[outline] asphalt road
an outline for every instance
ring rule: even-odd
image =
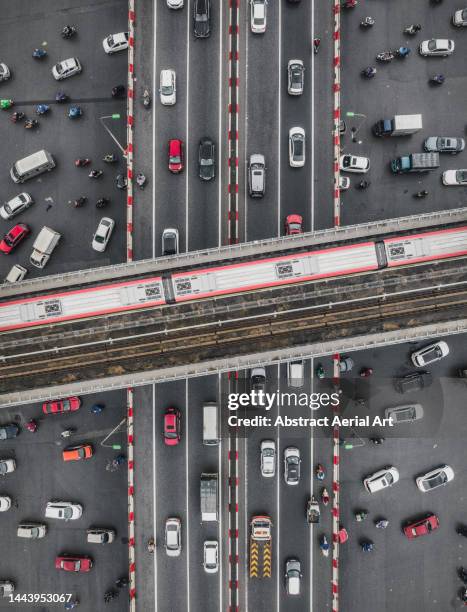
[[[12,580],[16,585],[16,594],[39,593],[70,593],[80,600],[80,608],[85,612],[93,612],[103,606],[103,595],[106,590],[112,588],[116,579],[127,574],[128,569],[126,468],[112,472],[107,470],[108,461],[116,457],[117,451],[101,447],[99,442],[125,417],[125,394],[119,391],[106,394],[104,411],[98,415],[90,414],[89,407],[96,402],[102,402],[103,398],[90,395],[83,398],[83,404],[78,412],[65,415],[43,415],[39,404],[2,410],[1,424],[16,422],[22,429],[17,439],[1,441],[0,453],[2,458],[14,458],[18,464],[15,472],[3,476],[0,485],[0,495],[9,495],[14,501],[13,508],[1,514],[3,556],[0,560],[0,578]],[[90,555],[95,562],[90,574],[70,574],[56,570],[54,566],[55,557],[63,553]],[[80,519],[68,522],[44,518],[46,502],[53,500],[75,501],[83,506],[83,514]],[[94,452],[93,458],[82,462],[64,463],[61,456],[63,448],[84,442],[92,444]],[[43,522],[49,527],[45,537],[36,541],[19,539],[16,535],[17,524],[24,521]],[[85,530],[92,526],[115,528],[117,535],[115,542],[107,545],[87,544]],[[30,418],[35,418],[39,423],[38,431],[32,434],[23,427]],[[114,609],[123,612],[128,606],[126,597],[122,596],[112,604]],[[60,438],[60,432],[69,428],[76,428],[75,435],[67,440]],[[125,443],[125,435],[117,433],[107,443]],[[22,611],[32,607],[20,603],[13,606]],[[1,609],[11,608],[11,604],[0,604]],[[41,609],[58,609],[56,604]]]
[[[116,189],[114,182],[116,174],[125,168],[122,161],[110,167],[101,161],[105,154],[119,151],[100,123],[100,117],[121,112],[122,119],[109,125],[120,142],[125,142],[125,101],[111,99],[111,91],[114,84],[126,83],[127,55],[124,51],[109,57],[103,50],[102,41],[107,34],[126,30],[127,7],[125,2],[100,0],[86,4],[75,0],[62,2],[59,8],[54,2],[43,0],[31,9],[30,3],[20,0],[3,6],[0,22],[0,35],[3,42],[2,60],[12,69],[12,79],[1,84],[1,97],[15,100],[14,110],[25,112],[27,116],[34,117],[37,103],[47,103],[52,107],[47,116],[39,117],[39,127],[34,131],[9,121],[10,112],[3,110],[0,118],[2,133],[0,148],[1,160],[0,185],[3,202],[23,191],[30,193],[36,202],[32,207],[10,221],[0,220],[0,230],[2,234],[19,222],[28,223],[32,234],[8,256],[2,256],[0,263],[0,278],[4,278],[13,264],[18,263],[27,268],[31,277],[125,261],[125,193]],[[58,166],[52,172],[18,185],[14,184],[9,175],[10,168],[15,161],[43,148],[51,152]],[[45,223],[63,235],[46,268],[40,270],[28,263],[34,239]],[[92,236],[100,219],[104,214],[116,220],[115,232],[105,253],[99,254],[91,249]],[[77,55],[83,67],[82,73],[61,82],[54,81],[51,71],[53,63]],[[62,90],[83,109],[83,117],[71,121],[67,116],[68,104],[55,104],[55,93]],[[75,168],[74,160],[80,157],[92,158],[91,168],[104,169],[104,175],[96,181],[88,178],[89,168]],[[70,40],[61,39],[60,31],[67,22],[77,26],[78,34]],[[82,195],[88,196],[88,203],[81,209],[73,209],[67,202]],[[42,60],[32,59],[32,50],[43,45],[49,55]],[[112,203],[105,209],[95,209],[95,201],[102,196],[110,197]]]

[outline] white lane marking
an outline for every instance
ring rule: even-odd
[[[155,108],[156,90],[156,81],[157,77],[156,66],[156,41],[157,19],[157,1],[154,4],[154,21],[153,44],[153,88],[152,123],[152,176],[156,178],[156,167],[155,169],[156,161],[156,126],[155,122],[156,116]],[[156,258],[156,182],[154,179],[152,182],[152,257]]]
[[[152,415],[153,453],[153,531],[153,536],[156,542],[157,522],[157,497],[156,493],[157,489],[157,483],[156,476],[157,478],[156,465],[156,420],[155,416],[156,404],[155,397],[156,389],[156,385],[152,384]],[[157,559],[158,555],[157,550],[153,556],[154,562],[154,612],[157,612],[158,608],[157,585]]]
[[[311,224],[310,231],[314,231],[314,180],[315,158],[315,135],[314,120],[315,116],[314,111],[315,106],[314,102],[315,98],[314,94],[315,90],[314,75],[315,77],[315,55],[312,50],[311,59],[312,64],[310,84],[311,84],[311,131],[312,153],[311,176],[311,183],[310,222]],[[314,12],[314,0],[312,0],[311,7],[311,26],[312,38],[316,37],[314,28],[315,27]]]
[[[245,506],[244,519],[244,536],[245,540],[244,549],[245,562],[244,567],[245,600],[245,610],[248,612],[248,593],[250,582],[248,574],[249,556],[249,529],[248,518],[249,514],[248,509],[248,453],[247,438],[245,435],[244,442],[244,502]]]
[[[276,558],[276,610],[279,612],[280,608],[281,575],[280,564],[280,489],[281,475],[280,470],[281,466],[280,441],[280,428],[278,424],[276,428],[277,430],[276,459],[277,463],[276,468],[276,481],[277,485],[276,490],[276,537],[277,541]],[[277,374],[278,388],[280,384],[280,362],[277,365]],[[280,405],[278,402],[277,411],[277,417],[280,417]]]
[[[247,155],[248,139],[248,76],[249,54],[248,38],[249,28],[249,21],[248,16],[249,6],[247,2],[245,2],[246,11],[245,30],[245,107],[244,130],[244,159],[242,165],[244,172],[244,241],[248,241],[248,227],[247,223],[248,207],[248,194],[247,177],[248,173],[247,164],[248,159]]]
[[[184,152],[185,156],[184,167],[185,177],[185,252],[189,251],[189,183],[188,160],[190,159],[189,154],[189,136],[190,138],[189,122],[190,112],[189,114],[190,100],[190,52],[191,30],[191,22],[192,16],[190,10],[187,10],[187,28],[186,51],[186,113],[185,150]]]
[[[219,85],[218,108],[218,140],[216,149],[217,151],[217,165],[218,197],[218,245],[220,248],[222,241],[222,173],[223,163],[221,163],[222,123],[222,119],[223,115],[222,110],[223,73],[224,56],[223,51],[223,21],[222,23],[223,14],[222,7],[219,11],[219,28],[220,32],[219,43]]]
[[[230,510],[229,508],[228,517],[228,554],[227,558],[228,568],[228,586],[227,584],[228,592],[228,599],[229,609],[231,608],[232,602],[232,592],[229,587],[232,576],[232,566],[231,562],[232,554],[232,546],[231,531],[232,527]],[[231,468],[231,462],[228,458],[228,482],[229,484],[228,491],[229,507],[232,502],[232,496],[231,479],[232,475]],[[228,438],[227,457],[229,458],[231,452],[231,438],[229,434]],[[230,385],[229,388],[230,391]]]
[[[191,595],[190,590],[190,531],[189,527],[190,523],[189,495],[189,433],[189,408],[188,385],[188,377],[185,380],[185,420],[186,442],[186,453],[185,458],[186,464],[185,469],[186,487],[186,546],[187,554],[186,558],[187,576],[187,612],[190,612],[190,599]]]
[[[313,612],[313,526],[311,526],[309,530],[309,596],[310,600],[309,611]],[[313,428],[309,428],[310,432],[310,462],[311,466],[310,475],[310,497],[313,493],[313,488],[314,480],[313,482],[314,470],[314,443]],[[314,390],[314,358],[310,357],[310,378],[311,384],[310,393],[312,394]]]
[[[223,545],[222,547],[223,539],[223,524],[222,520],[223,510],[223,499],[222,492],[224,484],[224,475],[222,471],[222,435],[218,447],[218,466],[219,500],[219,509],[220,507],[219,516],[218,530],[219,558],[220,561],[219,566],[219,612],[223,612],[222,586],[223,588]],[[220,413],[219,417],[220,419],[222,414],[221,397],[221,374],[219,371],[218,376],[218,382],[217,401],[220,408]]]
[[[281,8],[282,4],[281,2],[278,3],[279,11],[279,21],[278,44],[278,67],[279,71],[278,86],[278,166],[278,174],[277,197],[277,234],[279,238],[281,234],[281,147],[282,126],[281,107],[282,109],[281,100],[281,83],[282,61],[282,51],[281,47],[282,43],[282,12]]]

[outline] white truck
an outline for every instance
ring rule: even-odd
[[[218,521],[218,473],[202,473],[200,481],[201,521],[204,522]]]
[[[44,226],[39,233],[33,245],[33,251],[30,257],[31,264],[40,269],[44,268],[50,258],[50,256],[61,238],[61,234],[46,226]]]
[[[205,402],[203,405],[203,445],[218,445],[220,440],[219,429],[218,406],[216,402]]]
[[[411,135],[423,129],[422,114],[414,114],[412,115],[395,115],[393,119],[382,119],[374,124],[372,130],[374,135],[378,137],[399,136]]]

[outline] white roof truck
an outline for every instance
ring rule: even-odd
[[[218,473],[202,473],[200,481],[201,520],[204,522],[218,521]]]
[[[204,402],[203,407],[203,445],[219,445],[219,430],[218,405],[214,402]]]
[[[419,131],[423,128],[422,114],[414,114],[412,115],[395,115],[393,119],[382,119],[374,124],[372,130],[374,135],[378,137],[397,136],[411,135]]]
[[[38,268],[44,268],[50,258],[50,256],[61,238],[61,234],[46,226],[44,226],[39,233],[33,245],[33,251],[30,257],[30,263]]]

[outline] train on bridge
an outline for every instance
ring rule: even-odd
[[[298,253],[194,270],[163,274],[159,276],[100,285],[7,301],[0,305],[0,332],[27,328],[151,308],[220,296],[225,296],[281,286],[334,278],[387,268],[395,268],[467,255],[467,225],[453,228],[434,230],[416,234],[409,234]]]

